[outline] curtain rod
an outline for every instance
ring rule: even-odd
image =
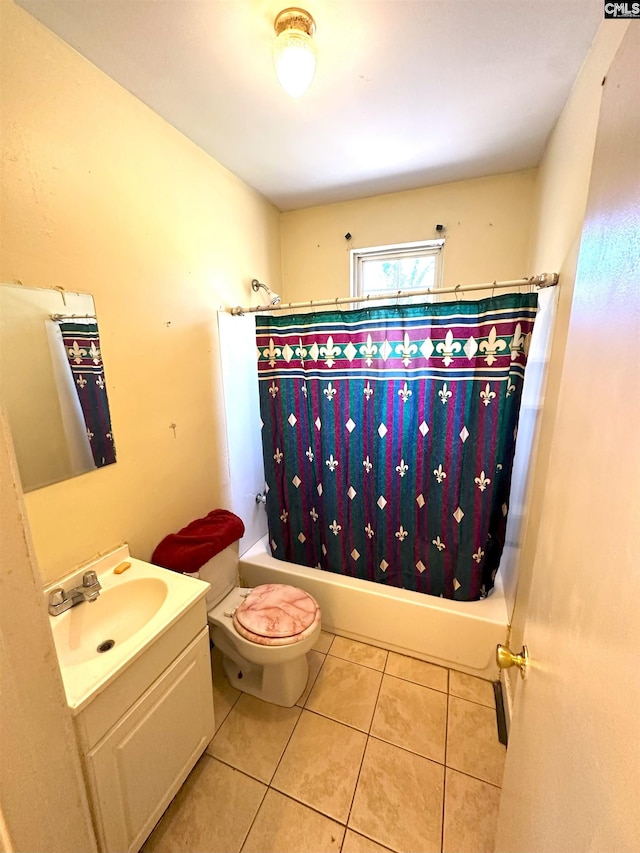
[[[448,293],[461,293],[479,290],[510,288],[525,286],[533,286],[541,289],[557,285],[560,277],[557,273],[544,273],[533,277],[506,281],[496,281],[472,285],[458,285],[454,287],[429,289],[403,290],[372,295],[352,297],[340,297],[333,299],[313,300],[294,303],[279,303],[275,305],[226,308],[226,311],[234,316],[240,316],[251,313],[279,311],[287,309],[314,308],[325,306],[334,306],[356,302],[363,303],[385,299],[392,299]]]
[[[83,314],[61,314],[58,313],[50,315],[51,320],[56,321],[68,319],[97,319],[96,315]]]

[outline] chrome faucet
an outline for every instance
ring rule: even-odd
[[[54,616],[59,615],[74,606],[85,601],[91,602],[96,600],[100,593],[101,585],[99,582],[95,571],[88,571],[83,576],[81,585],[66,592],[61,586],[50,591],[48,609],[50,614]]]

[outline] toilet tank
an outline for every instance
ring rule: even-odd
[[[198,574],[200,578],[210,584],[211,588],[206,596],[207,610],[218,604],[238,583],[239,542],[236,541],[212,558],[200,568]]]

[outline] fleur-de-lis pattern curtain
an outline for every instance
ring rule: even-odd
[[[96,467],[102,467],[116,461],[115,449],[112,432],[97,323],[77,323],[69,321],[58,321],[66,353],[85,421],[92,454]]]
[[[537,294],[510,294],[484,300],[278,316],[260,316],[256,322],[259,385],[270,544],[275,558],[451,599],[474,600],[486,594],[493,585],[504,542],[518,415],[527,354],[537,307]]]

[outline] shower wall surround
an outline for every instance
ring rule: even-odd
[[[267,519],[264,504],[256,500],[256,496],[264,492],[265,483],[262,450],[256,355],[255,314],[236,317],[224,312],[218,312],[218,329],[221,352],[221,362],[228,456],[231,508],[245,523],[245,533],[240,542],[240,555],[245,552],[267,533]]]

